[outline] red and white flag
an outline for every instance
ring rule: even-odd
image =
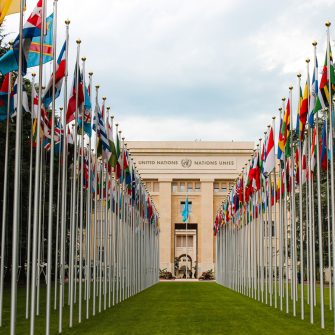
[[[264,165],[264,175],[266,176],[270,174],[273,170],[275,167],[275,153],[274,142],[273,129],[271,126],[268,139],[267,141],[266,156],[266,157]]]

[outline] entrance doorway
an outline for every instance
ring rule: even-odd
[[[197,236],[197,224],[187,224],[187,230],[186,228],[186,224],[179,224],[175,224],[174,241],[175,248],[174,249],[174,274],[177,279],[192,279],[198,277],[197,258],[197,243],[198,245]]]

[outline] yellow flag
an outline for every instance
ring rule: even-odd
[[[2,23],[6,15],[8,15],[21,12],[20,11],[20,4],[21,0],[0,0],[0,24]]]

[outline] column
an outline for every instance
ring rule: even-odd
[[[171,230],[172,232],[171,225],[171,179],[165,179],[161,178],[163,179],[159,179],[159,213],[160,217],[159,221],[160,225],[160,269],[168,268],[166,270],[173,272],[173,265],[171,261]]]
[[[199,241],[200,247],[200,251],[199,276],[205,271],[212,269],[214,270],[213,243],[213,228],[212,230],[213,222],[213,184],[214,180],[209,178],[201,179],[201,220],[199,229],[200,231],[200,237]]]

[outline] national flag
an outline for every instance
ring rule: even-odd
[[[111,156],[109,162],[109,166],[115,169],[117,161],[116,147],[115,147],[113,134],[113,130],[110,124],[109,120],[109,116],[107,116],[107,133],[110,149],[111,147]]]
[[[117,157],[115,172],[117,181],[118,180],[121,178],[121,153],[120,142],[119,135],[117,132],[116,137],[116,159]]]
[[[66,122],[69,123],[74,120],[75,114],[77,107],[79,110],[84,101],[83,79],[79,66],[76,63],[74,74],[72,89],[71,95],[68,104],[68,106],[66,118]],[[78,88],[77,87],[77,71],[79,71],[78,75],[78,79],[79,83]],[[77,103],[77,94],[78,96],[78,106],[76,105]]]
[[[296,134],[300,139],[300,113],[303,99],[301,85],[299,88],[299,99],[297,107],[297,114],[296,123],[296,127],[295,132],[296,130]]]
[[[0,121],[3,121],[7,119],[8,109],[8,94],[11,95],[12,93],[10,87],[10,74],[6,74],[4,78],[0,89]],[[9,114],[11,114],[13,108],[12,104],[12,100],[11,97],[9,101],[10,107]]]
[[[305,128],[308,115],[308,106],[310,98],[309,78],[306,82],[302,99],[301,104],[299,116],[299,137],[302,142],[304,138],[304,136]]]
[[[182,218],[183,222],[187,222],[189,217],[190,210],[189,209],[189,205],[188,196],[186,196],[186,198],[183,209],[182,214]]]
[[[4,20],[4,18],[8,15],[18,13],[20,12],[20,8],[21,0],[2,0],[0,3],[0,23],[1,25]]]
[[[306,182],[307,178],[307,141],[305,140],[303,144],[302,156],[301,160],[302,170],[302,184],[304,184]]]
[[[46,29],[47,33],[43,40],[43,64],[44,64],[53,60],[53,13],[46,20]],[[41,37],[34,37],[31,43],[28,54],[27,63],[28,68],[32,67],[39,66],[40,62],[41,44]]]
[[[327,137],[326,124],[326,120],[325,120],[322,127],[321,146],[321,158],[320,156],[321,162],[321,167],[323,170],[327,170],[328,166],[328,162],[327,153],[328,152],[327,147]]]
[[[15,117],[16,115],[18,105],[17,100],[18,100],[18,96],[17,79],[16,80],[14,85],[13,94],[13,112],[11,115],[11,117]],[[22,108],[23,112],[29,113],[30,111],[28,97],[26,89],[25,91],[25,86],[23,83],[22,100]]]
[[[315,105],[313,111],[314,114],[320,110],[328,107],[333,96],[335,89],[335,75],[331,47],[329,44],[327,51],[324,64],[317,97]],[[329,69],[328,66],[328,61],[329,63]]]
[[[279,140],[278,141],[277,156],[278,160],[281,160],[279,161],[283,160],[284,157],[283,154],[282,150],[280,149]],[[280,120],[279,133],[280,134],[282,127],[283,119],[281,116]]]
[[[84,97],[84,111],[83,109],[84,124],[83,129],[86,134],[90,137],[91,137],[92,132],[91,119],[91,115],[92,109],[91,100],[88,88],[87,88],[85,84]],[[82,115],[80,115],[78,119],[78,125],[79,133],[81,133],[82,125]]]
[[[311,145],[311,149],[310,156],[311,154],[310,169],[313,177],[314,171],[314,170],[316,162],[315,154],[316,136],[316,128],[313,128],[312,141]]]
[[[318,95],[318,61],[316,56],[315,59],[315,63],[312,81],[310,101],[310,104],[309,117],[308,121],[310,126],[313,127],[314,127],[314,113],[313,111],[315,107],[316,102]]]
[[[98,113],[99,133],[99,137],[101,142],[102,150],[102,155],[103,159],[107,162],[109,161],[111,155],[111,151],[109,145],[109,144],[107,136],[107,132],[105,126],[104,120],[103,120],[100,108],[98,107]]]
[[[29,51],[31,44],[33,38],[41,35],[42,15],[42,1],[44,0],[39,0],[35,8],[27,20],[23,28],[22,34],[23,38],[22,51],[22,74],[25,75],[27,70],[27,60]],[[19,59],[19,53],[20,35],[18,35],[15,40],[13,44],[13,49],[11,49],[0,58],[0,71],[3,75],[18,69]]]
[[[55,85],[55,99],[59,97],[61,90],[63,82],[63,80],[66,74],[66,43],[65,41],[58,57],[56,66]],[[52,74],[47,86],[44,94],[42,98],[43,103],[45,107],[47,109],[52,102],[53,94],[53,74]]]
[[[283,119],[281,128],[279,134],[279,138],[278,145],[280,149],[285,155],[286,157],[289,156],[289,149],[290,143],[289,139],[290,133],[290,113],[291,115],[290,106],[290,99],[288,99],[286,108]]]
[[[266,155],[264,167],[264,175],[267,176],[272,172],[275,167],[275,150],[274,143],[273,128],[271,125],[269,135],[267,141]]]

